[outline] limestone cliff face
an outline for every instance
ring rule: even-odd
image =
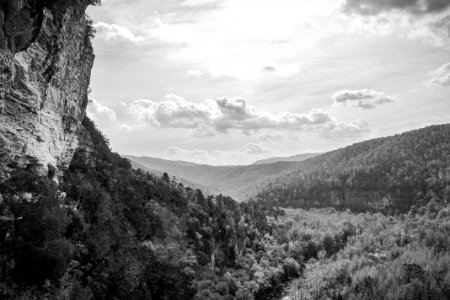
[[[44,175],[48,174],[52,176],[67,168],[84,134],[81,124],[88,101],[88,89],[94,57],[89,37],[91,29],[84,14],[90,0],[49,0],[45,1],[33,0],[0,0],[0,178],[6,175],[15,168],[30,168]]]

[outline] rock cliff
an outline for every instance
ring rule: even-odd
[[[94,57],[90,39],[92,27],[85,14],[85,10],[92,0],[0,0],[0,178],[6,176],[15,168],[25,168],[32,169],[42,175],[56,176],[67,168],[77,147],[83,143],[84,130],[81,124],[88,101],[88,90]]]

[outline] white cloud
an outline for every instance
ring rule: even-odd
[[[315,135],[327,139],[360,137],[372,130],[364,120],[344,122],[332,117],[325,111],[314,109],[304,114],[286,112],[274,113],[260,111],[256,107],[249,105],[242,99],[221,98],[216,100],[206,100],[200,103],[190,102],[181,97],[171,94],[162,101],[158,102],[143,99],[132,101],[130,105],[121,104],[127,109],[118,109],[118,113],[107,107],[93,100],[88,110],[90,116],[108,131],[142,133],[149,131],[149,126],[155,128],[167,128],[189,130],[197,137],[213,137],[219,133],[225,134],[232,130],[238,130],[250,137],[257,132],[264,130],[261,135],[241,148],[239,153],[254,154],[263,153],[274,147],[278,147],[281,141],[292,141],[306,135],[313,136]],[[166,154],[170,155],[179,154],[186,154],[175,147],[167,149]],[[190,154],[198,156],[206,156],[205,151],[190,152]]]
[[[189,70],[186,72],[186,76],[199,77],[200,77],[204,74],[201,71],[197,70]]]
[[[189,150],[174,146],[167,147],[166,154],[170,156],[187,157],[191,156],[196,157],[201,157],[209,155],[209,152],[205,150],[201,149],[197,149]]]
[[[352,142],[348,136],[370,137],[370,126],[362,121],[347,122],[361,118],[367,119],[376,131],[377,136],[393,134],[395,128],[409,128],[412,123],[426,121],[431,114],[442,117],[448,107],[446,90],[442,89],[430,94],[429,90],[422,88],[412,92],[410,83],[426,81],[423,74],[448,61],[444,50],[429,45],[446,45],[450,21],[445,12],[414,15],[411,10],[393,9],[374,14],[344,14],[340,9],[344,1],[328,0],[307,1],[287,0],[274,1],[226,0],[211,6],[212,1],[200,0],[169,0],[159,1],[137,0],[110,0],[100,7],[91,7],[89,12],[97,24],[97,38],[94,42],[97,58],[92,78],[93,96],[114,110],[118,120],[111,122],[107,112],[102,114],[110,127],[102,126],[116,151],[160,156],[171,145],[192,149],[239,149],[244,153],[243,144],[255,143],[274,150],[275,155],[300,153],[307,147],[319,151],[340,147]],[[378,109],[364,111],[342,108],[332,110],[330,95],[343,88],[355,89],[360,87],[373,88],[402,99],[408,99],[408,104],[400,108],[403,103],[384,104]],[[240,96],[247,101],[232,98],[232,103],[218,103],[215,99],[221,95]],[[393,107],[402,117],[388,115],[380,116],[379,112]],[[177,100],[161,97],[171,91],[186,98]],[[152,100],[127,101],[127,107],[120,107],[119,101],[141,98]],[[313,112],[310,108],[322,108],[330,111]],[[351,101],[344,104],[350,106],[359,104]],[[389,2],[396,5],[405,0]],[[365,0],[369,5],[378,1]],[[314,116],[318,117],[318,122],[312,122]],[[320,122],[319,116],[324,117],[325,122]]]
[[[272,113],[257,110],[256,107],[247,104],[245,100],[224,97],[216,100],[207,100],[200,103],[188,102],[184,98],[171,94],[166,96],[165,100],[158,102],[150,100],[134,100],[129,107],[128,111],[135,119],[147,122],[153,126],[165,128],[179,128],[192,129],[196,130],[196,134],[201,136],[212,135],[216,132],[227,133],[228,130],[235,129],[248,133],[255,130],[268,129],[300,130],[308,126],[314,126],[324,124],[330,122],[331,118],[327,112],[315,108],[308,113],[303,114],[286,112]]]
[[[138,43],[140,42],[144,42],[144,37],[137,36],[126,27],[116,24],[109,24],[102,22],[98,22],[93,26],[96,30],[96,37],[102,37],[106,39],[124,39],[129,41]]]
[[[363,89],[361,90],[344,90],[336,92],[332,97],[334,101],[334,105],[349,105],[357,108],[364,109],[371,109],[377,106],[385,103],[394,102],[395,98],[393,96],[387,95],[384,93],[373,90]]]
[[[115,110],[112,108],[102,104],[94,99],[90,99],[86,112],[87,116],[95,122],[97,126],[98,126],[107,133],[110,134],[128,132],[132,132],[142,127],[142,125],[136,124],[125,124],[130,121],[129,117],[120,110]]]
[[[361,137],[368,133],[372,131],[367,121],[361,120],[356,121],[344,122],[338,122],[327,124],[322,130],[320,134],[323,137],[329,139],[351,139]]]
[[[398,0],[394,1],[384,0],[345,0],[344,9],[349,12],[353,12],[365,15],[374,15],[389,11],[396,10],[405,11],[415,15],[419,15],[442,12],[446,10],[450,5],[450,1],[444,0]]]
[[[284,140],[284,136],[280,134],[276,133],[266,132],[260,136],[259,137],[258,139],[263,142],[269,144],[279,142],[283,140]]]
[[[437,86],[450,87],[450,63],[447,63],[439,68],[433,72],[432,72],[429,80],[427,80],[426,84],[430,86]]]
[[[112,122],[117,120],[117,116],[114,110],[108,107],[101,104],[97,101],[93,99],[91,99],[88,106],[87,111],[87,115],[92,119],[95,121],[103,124]]]
[[[258,1],[256,12],[254,2],[246,0],[229,0],[220,2],[218,6],[204,14],[197,16],[191,15],[189,22],[178,22],[171,17],[161,14],[159,18],[159,25],[151,28],[150,36],[169,43],[181,43],[186,46],[170,56],[174,59],[182,61],[194,61],[202,63],[202,69],[215,76],[226,76],[242,78],[255,78],[266,75],[267,71],[266,66],[271,66],[276,69],[276,76],[283,76],[298,72],[299,62],[295,61],[286,61],[285,58],[294,56],[304,49],[309,49],[323,36],[320,29],[304,25],[311,19],[329,14],[340,6],[335,0],[318,0],[313,4],[306,1],[290,0],[284,0],[280,3],[269,0]]]
[[[405,0],[397,1],[375,0],[346,0],[343,6],[343,11],[349,15],[354,24],[351,29],[365,33],[369,32],[381,34],[395,34],[404,37],[417,40],[422,40],[440,47],[448,48],[450,45],[450,1],[444,0]]]
[[[262,145],[254,143],[249,143],[245,145],[244,148],[246,152],[251,154],[260,153],[264,152],[264,147]]]

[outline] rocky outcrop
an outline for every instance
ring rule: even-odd
[[[57,175],[67,168],[75,151],[78,147],[84,134],[81,124],[88,101],[88,90],[94,57],[90,39],[92,29],[85,15],[85,11],[91,0],[52,0],[43,1],[35,0],[0,0],[0,177],[6,176],[16,168],[30,168],[42,175]]]

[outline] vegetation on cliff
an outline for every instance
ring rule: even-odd
[[[131,169],[129,161],[110,151],[107,140],[88,118],[83,123],[93,140],[94,152],[87,156],[85,152],[77,152],[59,187],[51,179],[37,177],[26,171],[19,172],[0,186],[2,197],[0,205],[0,295],[2,299],[142,299],[252,299],[269,299],[281,293],[284,283],[298,274],[300,266],[290,259],[286,250],[285,229],[278,221],[283,211],[275,209],[267,210],[255,203],[241,204],[221,195],[205,197],[200,190],[192,190],[170,180],[166,173],[160,178]]]

